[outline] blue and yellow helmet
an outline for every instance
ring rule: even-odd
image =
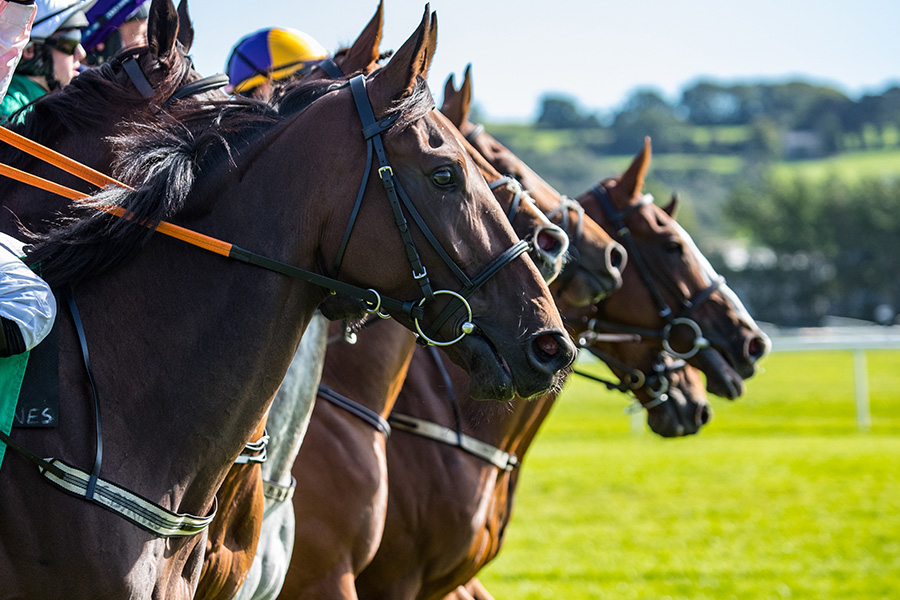
[[[312,37],[298,30],[287,28],[274,27],[258,31],[243,38],[232,48],[226,68],[232,90],[238,93],[249,91],[268,80],[278,80],[286,78],[300,70],[310,63],[315,63],[329,56],[328,52]]]

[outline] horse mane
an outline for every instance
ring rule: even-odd
[[[300,112],[327,93],[347,85],[346,81],[321,80],[291,84],[276,98],[269,102],[245,98],[197,103],[175,103],[168,112],[124,125],[121,133],[110,139],[116,159],[113,168],[114,177],[136,189],[109,187],[92,196],[84,204],[91,209],[75,211],[74,216],[58,218],[56,225],[44,234],[37,236],[27,258],[28,264],[39,266],[42,277],[52,286],[65,285],[121,265],[132,259],[149,240],[158,224],[184,210],[200,174],[206,169],[226,161],[236,165],[234,157],[277,123]],[[411,123],[433,107],[433,100],[423,79],[414,88],[412,92],[390,109],[390,113],[402,111],[404,116],[397,122]],[[128,220],[95,209],[101,206],[120,206],[132,215]]]
[[[18,133],[45,145],[59,138],[66,132],[81,134],[101,128],[108,123],[110,113],[120,114],[124,111],[130,112],[151,102],[159,103],[173,94],[191,71],[189,61],[179,53],[175,53],[177,64],[163,65],[155,61],[148,67],[149,48],[145,46],[120,51],[115,57],[99,66],[87,69],[74,78],[68,85],[46,94],[33,103],[25,115],[23,122],[12,126]],[[153,78],[157,72],[163,72],[162,76],[154,87],[155,95],[153,99],[143,98],[131,83],[120,82],[117,77],[122,70],[122,62],[135,56],[149,78]],[[4,150],[4,158],[10,150]]]

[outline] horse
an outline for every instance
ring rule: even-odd
[[[166,121],[135,125],[116,139],[117,177],[136,189],[109,188],[91,198],[94,206],[123,208],[125,220],[99,212],[50,230],[28,255],[49,282],[61,288],[77,283],[77,301],[59,316],[60,385],[68,416],[55,430],[14,430],[0,479],[0,578],[9,597],[129,597],[187,598],[193,594],[202,564],[205,533],[219,485],[264,416],[314,309],[334,290],[359,295],[372,311],[390,315],[437,343],[455,342],[446,350],[473,371],[472,394],[483,397],[538,393],[555,385],[575,354],[545,285],[531,262],[517,259],[524,251],[458,142],[449,135],[423,84],[434,48],[428,8],[420,26],[382,70],[346,83],[301,85],[277,107],[174,107]],[[221,240],[184,235],[212,252],[192,248],[153,233],[164,217],[177,222],[165,231],[185,226]],[[400,185],[415,226],[396,236],[397,220],[383,199]],[[440,317],[449,294],[465,317]],[[353,213],[366,228],[351,228],[346,245],[341,234]],[[409,276],[413,247],[428,273],[415,264],[418,282]],[[378,161],[366,161],[368,144],[379,147]],[[487,269],[460,286],[461,277],[487,265]],[[366,177],[376,165],[384,187]],[[220,239],[235,240],[256,249],[252,252]],[[86,365],[81,348],[90,345],[90,360]],[[332,261],[341,254],[340,279]],[[74,466],[94,464],[90,473]]]
[[[367,568],[356,579],[359,598],[471,598],[464,586],[479,590],[480,598],[490,597],[474,576],[499,552],[511,514],[519,469],[529,447],[557,397],[555,392],[529,402],[518,400],[504,409],[471,400],[464,392],[465,375],[432,353],[416,352],[389,421],[395,431],[388,444],[389,490],[387,516],[381,547]],[[705,331],[721,331],[730,324],[732,336],[744,335],[744,327],[750,330],[745,344],[765,346],[766,338],[746,321],[740,303],[730,306],[721,281],[712,291],[697,255],[686,252],[685,266],[672,265],[658,274],[678,290],[695,288],[693,308],[703,308],[703,292],[707,302],[721,290],[721,299],[706,306],[709,311],[690,313]],[[627,244],[629,266],[624,270],[622,290],[599,302],[600,306],[618,300],[616,318],[662,318],[653,302],[654,294],[632,259],[632,243]],[[649,163],[649,149],[646,145],[623,175],[600,183],[615,194],[617,207],[638,206],[633,215],[651,204],[640,192]],[[675,418],[659,426],[664,434],[695,423],[693,433],[702,425],[703,412],[684,415],[675,408]],[[670,374],[679,389],[695,392],[699,379],[689,370]],[[660,229],[667,224],[683,244],[687,234],[647,209],[642,218],[653,217],[652,224]],[[492,148],[494,162],[507,152],[496,140],[474,141],[476,148]],[[656,340],[644,340],[638,345],[643,354],[658,355]],[[529,182],[529,175],[521,165],[507,164],[506,170]],[[683,340],[666,340],[674,352],[689,353]],[[648,418],[653,425],[653,411],[668,403],[663,402],[649,408]],[[681,398],[685,405],[703,406],[694,398]],[[640,248],[644,255],[653,254],[653,246],[645,245]],[[643,221],[635,217],[630,224],[635,229]],[[559,306],[565,316],[573,307]],[[614,316],[608,311],[604,314],[612,321]]]
[[[81,163],[102,171],[109,171],[113,151],[107,141],[138,113],[148,117],[175,102],[221,101],[227,97],[218,91],[228,80],[223,75],[203,77],[193,69],[188,56],[194,35],[186,0],[182,0],[177,10],[170,2],[152,2],[149,16],[147,49],[124,51],[101,67],[87,71],[75,79],[71,85],[44,97],[34,107],[34,114],[20,130],[30,139],[37,139],[42,145],[61,149],[67,156],[77,156]],[[258,462],[237,463],[225,478],[217,501],[224,507],[210,525],[203,568],[197,591],[198,598],[217,595],[228,588],[229,578],[243,578],[255,552],[262,515],[263,496]],[[10,210],[4,212],[3,228],[15,230],[22,226],[37,231],[48,226],[43,217],[52,201],[55,210],[67,211],[68,207],[59,200],[48,198],[33,188],[5,181],[2,187],[3,204]],[[29,172],[48,171],[47,163],[7,152],[5,162],[15,162]],[[245,483],[239,490],[230,485],[236,478]]]
[[[277,594],[288,565],[289,549],[293,547],[294,517],[289,498],[293,491],[291,468],[306,432],[323,366],[328,328],[326,317],[316,312],[305,331],[286,375],[273,401],[266,419],[267,449],[264,463],[234,464],[218,492],[220,510],[210,527],[204,566],[194,599],[229,598],[236,600],[274,598]],[[379,51],[383,22],[383,3],[379,3],[376,12],[352,44],[335,52],[333,58],[327,59],[305,74],[303,79],[345,78],[344,74],[370,73],[377,67],[382,56]],[[287,88],[279,85],[276,92],[283,95]],[[226,504],[221,501],[228,496],[233,500]]]
[[[318,349],[324,346],[324,329],[319,329],[320,333],[302,361],[294,361],[283,386],[276,397],[270,417],[270,458],[262,468],[270,492],[263,524],[262,545],[256,556],[253,569],[246,583],[242,586],[237,598],[266,598],[273,597],[284,578],[284,572],[293,547],[294,514],[289,499],[293,493],[293,479],[290,474],[290,466],[306,433],[306,422],[297,415],[310,409],[316,392],[306,392],[317,381],[300,370],[294,368],[313,358]],[[567,239],[545,220],[532,228],[525,226],[532,240],[531,255],[547,281],[557,275]],[[371,58],[367,68],[373,68],[380,54],[378,47],[383,19],[381,4],[377,12],[352,48],[365,47],[354,54]],[[591,297],[600,296],[608,288],[618,285],[618,273],[613,270],[600,283],[601,289],[588,288]],[[596,243],[602,252],[609,239],[600,231],[600,242],[587,242],[585,252],[595,251],[590,243]],[[486,174],[502,194],[504,187],[497,174],[491,175]],[[336,553],[344,546],[330,545],[329,552]],[[326,70],[314,70],[312,76],[325,76]],[[586,235],[593,240],[599,235],[595,230]],[[307,346],[307,336],[303,337],[301,351]],[[304,512],[308,514],[308,502],[302,502]],[[349,442],[345,434],[341,439],[345,447]],[[294,406],[293,410],[279,409],[280,406]],[[342,72],[347,70],[345,63],[340,65]],[[518,231],[522,225],[513,221]],[[313,565],[306,570],[317,571]],[[340,51],[336,56],[336,61],[341,55]],[[378,404],[385,402],[383,396]]]
[[[571,307],[568,323],[571,332],[589,351],[597,353],[606,363],[615,365],[621,379],[617,382],[604,381],[608,388],[634,394],[647,412],[648,423],[653,431],[662,436],[669,437],[696,433],[709,420],[712,410],[698,378],[694,376],[675,377],[674,373],[683,363],[666,358],[657,340],[641,340],[637,342],[609,341],[612,336],[587,330],[588,316],[597,309],[592,306],[580,311],[584,305],[574,301],[571,296],[561,296],[557,301]],[[469,120],[472,91],[471,65],[465,69],[462,85],[457,91],[450,77],[444,91],[444,107],[468,140],[502,172],[510,174],[530,190],[549,190],[551,194],[558,194],[550,185],[482,127]],[[654,320],[657,308],[649,305],[650,290],[646,288],[637,271],[633,268],[627,270],[615,309],[608,316],[608,321],[620,325],[632,323],[637,318]],[[619,181],[614,192],[622,205],[639,196],[644,178],[638,179],[638,168],[649,166],[649,154],[644,165],[643,158],[636,158],[631,169]],[[565,222],[575,238],[588,226],[598,227],[579,202],[565,199],[571,209]],[[688,277],[685,272],[675,272],[672,280]],[[632,299],[643,298],[645,302],[635,305]],[[575,374],[590,375],[576,368]],[[602,351],[596,343],[605,341]],[[612,236],[616,232],[607,226],[607,230]],[[673,385],[673,379],[682,385]],[[580,262],[574,261],[572,269]],[[557,211],[560,217],[567,215]]]

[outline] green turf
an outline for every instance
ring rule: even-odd
[[[560,599],[754,599],[759,598],[884,599],[900,597],[900,379],[900,351],[880,351],[867,353],[873,427],[869,433],[857,432],[853,399],[852,356],[849,352],[779,353],[766,358],[764,371],[749,383],[747,395],[735,403],[713,398],[714,419],[699,435],[667,441],[645,431],[632,434],[630,418],[622,414],[624,399],[582,379],[572,380],[543,428],[525,462],[514,515],[502,553],[480,576],[497,600]]]

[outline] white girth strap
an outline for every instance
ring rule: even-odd
[[[263,479],[263,493],[264,497],[271,500],[276,503],[282,503],[289,500],[293,497],[296,487],[297,481],[292,475],[290,485],[285,485],[271,480]]]
[[[518,460],[515,454],[508,453],[485,442],[476,439],[465,434],[458,434],[455,430],[412,416],[392,413],[388,420],[394,429],[404,431],[457,447],[505,471],[511,471],[518,466]]]
[[[210,514],[205,517],[174,513],[104,479],[97,479],[92,501],[106,508],[159,537],[183,537],[192,536],[203,531],[213,519],[217,510],[217,504],[215,500]],[[85,498],[90,474],[51,457],[48,461],[61,472],[62,476],[47,469],[41,469],[42,475],[52,483],[65,491],[81,498]]]

